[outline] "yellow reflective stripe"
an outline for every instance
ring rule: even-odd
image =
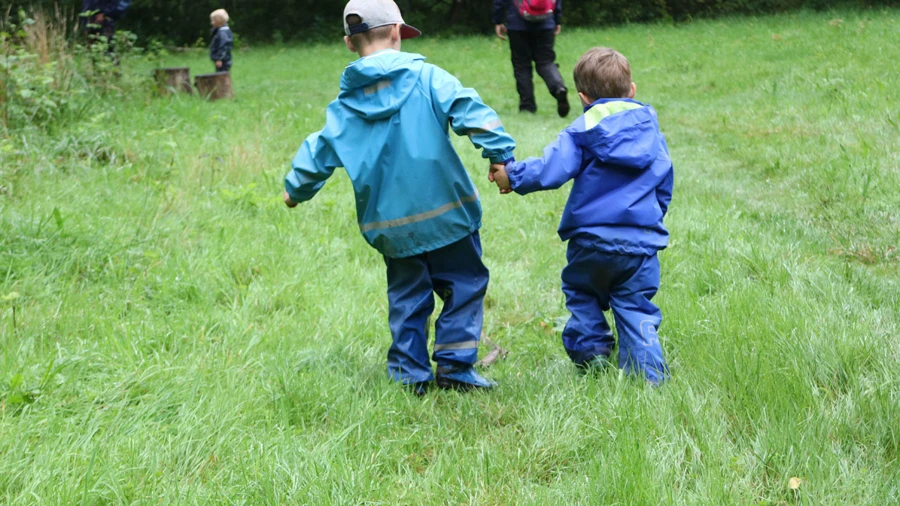
[[[585,129],[589,130],[595,127],[605,118],[611,115],[624,111],[637,109],[643,106],[632,102],[614,101],[595,105],[585,113]]]
[[[473,195],[464,197],[457,201],[449,203],[432,210],[402,218],[367,223],[359,225],[361,232],[365,233],[373,230],[397,227],[419,222],[433,218],[455,209],[462,207],[464,204],[477,201],[479,197],[477,190]]]

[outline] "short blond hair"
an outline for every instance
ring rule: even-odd
[[[350,41],[358,48],[362,48],[391,38],[391,32],[394,25],[384,25],[361,32],[350,36]],[[346,20],[349,27],[353,27],[362,23],[362,18],[355,14],[349,14]]]
[[[595,100],[603,98],[628,98],[632,89],[632,76],[629,62],[625,56],[611,48],[603,47],[595,47],[584,53],[576,65],[573,73],[577,91],[583,93],[590,98]]]
[[[220,22],[226,25],[229,21],[229,16],[226,10],[222,9],[217,9],[210,14],[210,19],[214,21]]]

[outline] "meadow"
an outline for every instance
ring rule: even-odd
[[[617,48],[631,59],[639,99],[656,107],[676,168],[675,192],[667,219],[672,245],[662,253],[661,338],[673,380],[657,389],[612,370],[592,376],[578,375],[562,349],[558,333],[567,316],[558,278],[566,257],[555,231],[569,190],[502,197],[486,179],[488,165],[464,137],[453,141],[482,194],[484,256],[493,276],[486,305],[485,333],[510,354],[482,372],[501,386],[488,394],[435,391],[418,399],[386,379],[385,360],[389,337],[384,262],[358,234],[351,185],[340,169],[314,200],[290,211],[281,202],[283,176],[305,136],[324,125],[324,106],[337,95],[339,74],[353,56],[341,44],[247,47],[235,53],[235,101],[209,103],[195,96],[157,97],[148,86],[101,96],[80,120],[44,133],[24,130],[0,138],[0,504],[620,504],[887,505],[900,501],[900,71],[900,11],[874,9],[564,31],[557,43],[558,62],[571,88],[571,70],[584,49],[598,44]],[[519,142],[518,158],[536,155],[567,124],[538,82],[538,115],[519,115],[507,45],[486,37],[445,39],[429,36],[403,44],[477,89]],[[202,51],[170,53],[162,63],[209,73],[210,63]],[[148,76],[154,62],[135,58],[122,63],[125,76]]]

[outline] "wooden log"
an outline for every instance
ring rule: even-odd
[[[196,75],[195,80],[195,84],[200,95],[211,100],[216,100],[230,98],[234,98],[234,94],[230,72],[225,71],[209,74]]]
[[[190,81],[190,69],[186,67],[180,68],[159,68],[154,70],[154,75],[157,85],[158,92],[162,95],[167,95],[180,92],[193,93],[193,88]]]

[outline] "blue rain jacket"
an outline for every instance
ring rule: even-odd
[[[534,191],[558,188],[573,178],[574,183],[559,226],[561,240],[574,240],[579,246],[609,253],[637,255],[651,255],[668,245],[668,231],[662,223],[672,197],[673,181],[673,168],[665,140],[659,129],[657,114],[652,107],[630,99],[600,99],[592,104],[544,150],[543,157],[509,163],[506,168],[513,191],[523,195]]]
[[[225,68],[230,68],[232,60],[232,52],[234,36],[227,24],[221,27],[211,29],[211,35],[212,35],[209,52],[211,61],[222,61]]]
[[[346,68],[342,76],[339,97],[327,107],[325,129],[309,136],[298,151],[285,181],[285,188],[292,200],[302,202],[311,199],[323,186],[336,167],[345,167],[354,188],[359,228],[367,242],[387,257],[400,258],[435,250],[462,239],[480,228],[482,213],[477,190],[450,142],[448,126],[458,135],[467,135],[492,163],[503,163],[512,159],[515,142],[505,131],[497,114],[484,104],[473,89],[464,87],[449,73],[425,62],[422,55],[386,50],[355,61]]]

